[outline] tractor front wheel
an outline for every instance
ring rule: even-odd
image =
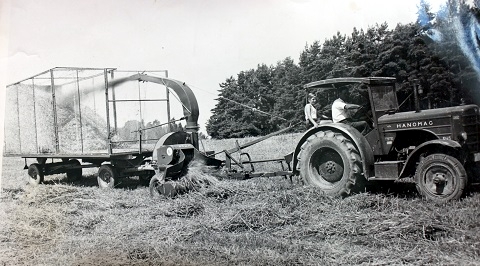
[[[99,167],[97,181],[100,188],[113,188],[115,185],[118,178],[117,170],[112,165],[106,164]]]
[[[306,142],[302,145],[301,150],[298,156],[300,171],[300,175],[306,182],[319,188],[328,195],[346,197],[354,191],[361,191],[364,187],[362,172],[361,161],[358,149],[343,134],[330,131],[323,131],[315,134],[308,138]]]
[[[449,155],[443,154],[431,154],[419,162],[415,176],[415,181],[418,192],[424,197],[435,202],[441,203],[460,198],[463,194],[467,183],[467,174],[465,168],[459,160]]]

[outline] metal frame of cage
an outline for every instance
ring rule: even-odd
[[[127,101],[141,102],[148,101],[165,101],[167,104],[167,118],[170,122],[170,105],[169,88],[166,87],[166,99],[139,99],[119,99],[115,99],[115,87],[111,86],[111,95],[109,95],[109,81],[115,79],[115,73],[130,73],[134,74],[145,73],[162,73],[164,77],[168,77],[168,70],[150,70],[146,71],[130,70],[118,70],[115,68],[89,68],[67,67],[56,67],[14,83],[7,86],[7,89],[24,84],[32,87],[32,94],[33,110],[27,110],[33,112],[33,118],[35,134],[35,142],[34,153],[31,148],[27,153],[22,148],[22,131],[20,113],[20,107],[19,88],[16,89],[16,103],[12,104],[16,107],[16,127],[18,127],[18,152],[10,152],[6,150],[8,140],[6,135],[4,141],[4,156],[21,156],[25,158],[38,158],[42,157],[49,158],[76,157],[89,155],[94,156],[91,152],[85,152],[84,149],[85,136],[83,136],[83,130],[80,130],[80,141],[81,152],[67,153],[62,152],[59,134],[59,116],[57,108],[57,88],[73,84],[76,86],[78,100],[77,105],[72,108],[78,108],[80,128],[82,127],[82,112],[80,90],[80,82],[97,78],[102,78],[103,82],[103,88],[105,92],[105,100],[106,132],[107,136],[106,143],[106,152],[99,153],[100,156],[106,154],[110,155],[114,154],[112,147],[113,142],[111,138],[112,127],[111,122],[110,115],[113,114],[113,120],[115,131],[118,127],[117,122],[116,102]],[[39,80],[45,80],[44,87],[50,87],[51,95],[51,111],[53,114],[53,132],[45,132],[49,134],[53,133],[54,145],[54,151],[42,151],[39,146],[38,137],[43,132],[38,132],[36,102],[36,91],[41,86],[34,83]],[[133,141],[117,141],[117,143],[122,142],[139,142],[139,153],[143,153],[142,146],[142,141],[148,141],[140,139]],[[72,71],[76,74],[72,76],[56,76],[63,71]],[[92,71],[91,75],[82,76],[78,74],[84,71]],[[110,104],[112,104],[112,113],[110,113]],[[63,84],[58,81],[64,80]]]

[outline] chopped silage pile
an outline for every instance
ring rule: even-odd
[[[125,187],[111,190],[103,190],[88,185],[95,175],[85,175],[82,183],[70,183],[62,176],[54,176],[51,184],[34,187],[28,186],[6,157],[3,170],[4,186],[1,197],[3,213],[0,230],[0,265],[382,265],[480,265],[480,195],[475,193],[460,201],[437,205],[408,194],[395,193],[383,194],[364,193],[341,199],[326,197],[316,189],[280,177],[235,181],[218,178],[199,168],[190,172],[191,178],[196,174],[198,180],[210,180],[209,185],[172,199],[164,197],[151,199],[146,186]]]
[[[52,95],[48,86],[37,86],[34,93],[32,86],[19,85],[15,87],[10,87],[7,91],[7,96],[5,109],[9,114],[5,120],[5,152],[13,154],[38,153],[54,153],[56,148],[55,135],[55,118],[58,131],[59,153],[78,154],[83,152],[87,153],[106,152],[107,146],[107,127],[104,110],[102,115],[97,110],[93,110],[89,103],[79,104],[77,95],[70,95],[70,97],[57,97],[54,113]]]

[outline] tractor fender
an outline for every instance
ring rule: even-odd
[[[374,157],[372,149],[366,138],[357,130],[350,126],[346,124],[340,123],[329,123],[325,124],[321,124],[317,127],[312,128],[305,132],[297,144],[294,152],[293,159],[293,163],[292,167],[294,174],[298,174],[297,166],[298,162],[298,158],[297,157],[300,151],[302,146],[307,140],[311,136],[319,132],[328,130],[342,133],[346,137],[352,141],[357,148],[359,150],[363,168],[363,172],[366,178],[373,176],[374,172],[373,171]]]
[[[462,153],[462,146],[458,142],[451,140],[447,140],[438,139],[434,140],[431,140],[423,143],[415,148],[412,152],[407,158],[398,179],[402,178],[407,177],[415,171],[415,167],[421,155],[425,153],[440,152],[450,155],[454,156],[462,161],[459,157]]]

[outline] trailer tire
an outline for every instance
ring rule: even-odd
[[[41,165],[37,163],[32,163],[28,168],[29,184],[34,185],[34,186],[39,184],[43,182],[44,178],[44,176],[43,169]]]
[[[359,192],[365,188],[365,181],[362,172],[361,160],[358,149],[353,144],[353,143],[342,134],[328,130],[318,132],[308,138],[302,146],[298,156],[301,178],[306,182],[321,189],[327,195],[344,197],[349,195],[353,192]]]
[[[74,168],[76,169],[67,170],[66,173],[68,179],[74,181],[80,179],[82,176],[82,168]],[[70,160],[68,162],[70,166],[80,166],[81,164],[78,160],[74,159]]]
[[[467,173],[463,165],[459,160],[452,156],[444,154],[432,154],[427,156],[420,161],[415,174],[415,182],[418,192],[425,198],[438,203],[442,203],[458,199],[463,195],[467,184]]]
[[[111,165],[107,164],[103,165],[101,165],[98,171],[97,181],[100,188],[114,188],[117,183],[118,176],[118,172],[116,168]]]

